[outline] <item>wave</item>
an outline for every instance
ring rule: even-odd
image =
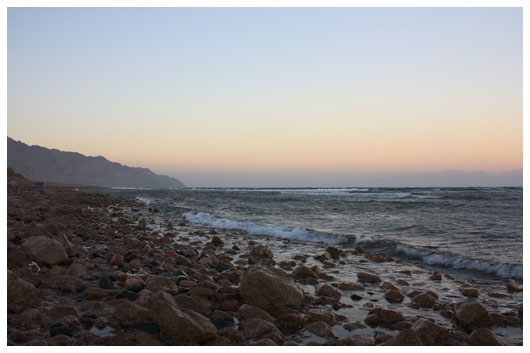
[[[184,214],[185,218],[192,223],[219,229],[240,230],[253,235],[259,235],[296,240],[302,241],[319,242],[325,243],[330,245],[334,245],[345,242],[348,240],[345,236],[305,229],[297,228],[292,228],[271,224],[262,224],[249,221],[236,220],[216,217],[208,213],[201,212],[197,213],[193,212],[188,212]]]
[[[474,270],[496,275],[502,278],[510,278],[523,279],[523,266],[503,263],[498,263],[493,261],[479,260],[467,258],[460,255],[450,254],[444,254],[416,249],[409,246],[401,245],[397,245],[395,249],[398,255],[403,255],[407,258],[413,259],[417,259],[428,265],[435,265],[453,268],[459,270]]]
[[[152,199],[144,197],[136,197],[136,201],[137,200],[141,202],[145,203],[145,205],[150,205],[153,201]]]

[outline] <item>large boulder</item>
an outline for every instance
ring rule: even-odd
[[[17,274],[9,270],[8,269],[7,288],[7,303],[8,309],[12,310],[16,312],[20,311],[26,308],[31,304],[35,297],[36,290],[33,284],[26,281],[18,277]]]
[[[470,297],[463,301],[456,303],[455,308],[455,318],[458,326],[462,328],[468,332],[470,332],[478,328],[482,328],[484,327],[488,328],[492,326],[492,320],[487,310],[475,299]]]
[[[152,319],[150,311],[143,307],[139,305],[127,300],[117,305],[114,314],[115,319],[123,325],[130,326],[140,323],[145,323],[153,320]]]
[[[240,295],[247,303],[258,306],[265,309],[270,308],[275,308],[289,305],[298,306],[304,301],[304,295],[302,291],[286,273],[279,269],[271,267],[255,266],[251,266],[246,272],[242,279],[239,289]]]
[[[154,320],[159,327],[161,331],[168,335],[172,339],[174,344],[196,344],[215,339],[217,335],[217,329],[210,320],[195,312],[187,309],[180,309],[171,295],[160,290],[152,296],[150,300],[150,309]]]
[[[258,318],[272,323],[276,320],[266,312],[263,310],[255,306],[247,304],[244,304],[238,309],[238,313],[242,318],[247,319],[254,318]]]
[[[404,329],[391,339],[387,340],[380,345],[385,346],[420,346],[424,344],[416,332],[411,329]]]
[[[278,328],[268,321],[257,318],[251,318],[243,321],[243,326],[244,332],[246,337],[250,339],[260,339],[267,335],[274,334],[282,335]]]
[[[54,239],[49,238],[45,236],[32,236],[26,240],[23,244],[23,249],[40,264],[44,264],[53,265],[60,263],[67,260],[68,256],[60,242]]]
[[[161,276],[155,275],[149,275],[145,283],[145,287],[150,290],[154,292],[160,291],[161,290],[166,291],[177,290],[177,287],[174,281],[173,281],[169,278]]]

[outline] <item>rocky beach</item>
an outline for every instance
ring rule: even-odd
[[[186,219],[170,219],[157,209],[138,200],[67,188],[46,189],[16,183],[8,185],[7,232],[7,333],[8,345],[523,345],[523,306],[522,283],[512,280],[475,277],[470,273],[459,276],[400,262],[383,253],[372,253],[360,246],[348,247],[253,236],[241,231],[213,229],[190,224]]]

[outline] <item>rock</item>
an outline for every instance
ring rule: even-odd
[[[151,312],[155,321],[159,327],[161,331],[168,335],[173,340],[175,344],[180,343],[196,344],[215,339],[217,335],[217,329],[210,320],[195,312],[187,309],[179,309],[177,304],[171,295],[161,291],[159,291],[152,296],[150,302]]]
[[[436,301],[436,300],[432,295],[425,293],[420,293],[413,298],[413,302],[424,308],[431,308],[435,305]]]
[[[391,339],[387,340],[380,345],[385,346],[419,346],[423,345],[421,340],[416,333],[416,332],[411,329],[404,329]]]
[[[101,288],[106,289],[112,289],[113,287],[112,281],[109,276],[104,276],[100,278],[99,284]]]
[[[519,287],[519,286],[516,281],[512,280],[514,279],[509,279],[506,283],[507,290],[511,292],[519,292],[523,291],[523,288]]]
[[[335,338],[337,337],[333,332],[331,328],[327,323],[323,322],[319,321],[321,322],[314,322],[310,323],[305,326],[306,330],[313,333],[318,336],[322,337],[331,338]]]
[[[246,302],[264,308],[274,308],[288,305],[297,306],[301,305],[304,300],[304,295],[302,291],[286,273],[279,269],[270,267],[254,266],[250,266],[244,275],[239,288],[240,295]]]
[[[320,284],[319,284],[315,287],[315,291],[318,295],[327,297],[332,298],[335,300],[339,300],[341,296],[342,295],[340,291],[334,288],[328,284],[326,283],[322,283]]]
[[[85,288],[84,293],[85,295],[93,297],[106,297],[114,293],[110,290],[106,290],[101,288],[91,287],[90,287],[86,289]]]
[[[327,251],[331,256],[334,259],[338,259],[342,251],[337,248],[332,246],[328,246],[326,249],[326,253]]]
[[[161,276],[155,275],[149,275],[145,283],[146,288],[154,292],[156,292],[161,290],[166,291],[177,290],[177,287],[175,283],[169,278]]]
[[[364,321],[368,326],[372,327],[372,328],[377,326],[378,325],[380,321],[379,317],[375,314],[368,314]]]
[[[352,322],[350,323],[344,324],[343,326],[346,330],[351,331],[357,329],[366,328],[366,325],[360,322]]]
[[[141,323],[152,321],[152,316],[148,309],[141,306],[130,301],[124,301],[116,306],[114,313],[114,317],[119,323],[123,325],[130,326]]]
[[[391,335],[384,332],[379,331],[375,331],[374,338],[374,344],[377,345],[378,345],[394,337],[394,336]]]
[[[430,279],[436,281],[440,281],[442,280],[442,276],[437,272],[435,272],[431,275]]]
[[[488,328],[492,326],[492,320],[488,312],[475,298],[469,298],[465,300],[455,304],[455,318],[458,326],[469,332],[473,331],[475,329],[484,327]]]
[[[296,280],[301,280],[309,278],[317,278],[317,275],[309,268],[303,265],[299,265],[301,266],[296,267],[293,272],[292,274],[293,278],[298,279]]]
[[[224,245],[224,243],[222,239],[217,236],[214,236],[211,240],[212,244],[216,247],[223,247]]]
[[[210,318],[216,327],[220,328],[228,326],[232,326],[234,323],[234,318],[228,313],[224,311],[216,310],[211,314]]]
[[[379,276],[372,274],[364,272],[358,272],[357,275],[359,281],[363,282],[374,283],[381,282],[381,278]]]
[[[261,319],[255,318],[251,318],[243,321],[243,326],[244,332],[246,337],[250,339],[258,339],[262,338],[267,335],[272,334],[281,334],[277,327],[269,322]]]
[[[476,328],[469,336],[469,341],[471,345],[478,346],[506,346],[507,344],[497,336],[494,332],[487,328]]]
[[[356,294],[353,294],[349,297],[353,300],[358,301],[362,299],[363,299],[363,297]]]
[[[440,345],[446,337],[448,337],[449,333],[448,329],[445,328],[434,323],[427,319],[421,318],[413,324],[411,328],[425,345]]]
[[[116,298],[118,299],[125,298],[131,301],[135,301],[137,297],[137,294],[134,292],[127,290],[122,290],[117,296]]]
[[[474,288],[470,287],[462,287],[460,289],[463,295],[467,297],[478,297],[478,290]]]
[[[127,278],[127,280],[125,282],[125,287],[130,290],[137,293],[141,291],[144,287],[144,283],[140,278],[130,277],[132,278]]]
[[[265,259],[271,259],[273,258],[273,254],[269,247],[268,247],[264,245],[258,245],[250,249],[250,257]]]
[[[62,306],[56,306],[51,309],[48,313],[48,314],[57,318],[62,318],[68,316],[73,316],[79,319],[80,317],[78,310],[74,307],[61,305]]]
[[[364,291],[365,289],[364,287],[358,284],[350,282],[340,282],[336,284],[336,287],[341,290],[360,291]]]
[[[368,316],[375,315],[379,320],[377,324],[383,327],[387,327],[393,324],[404,320],[403,315],[398,311],[387,307],[379,306],[374,308],[370,311]],[[365,321],[366,323],[366,318]]]
[[[50,336],[53,337],[57,335],[64,335],[71,336],[72,334],[72,330],[67,326],[61,323],[56,323],[50,327]]]
[[[257,318],[273,323],[275,322],[275,319],[266,312],[263,310],[255,306],[247,304],[245,304],[238,308],[238,313],[243,319]]]
[[[121,267],[125,264],[123,256],[119,254],[114,254],[111,259],[110,263],[112,264],[110,265],[115,265],[119,267]]]
[[[219,330],[219,334],[220,336],[228,338],[232,343],[241,345],[240,344],[245,341],[244,337],[239,331],[232,327],[226,327]]]
[[[310,310],[306,313],[307,315],[307,321],[310,322],[316,322],[321,321],[327,323],[331,325],[335,323],[335,316],[331,309],[325,307],[323,308],[315,308]]]
[[[40,264],[45,263],[43,264],[53,265],[61,263],[68,260],[68,256],[65,251],[63,247],[59,241],[43,236],[33,236],[27,239],[26,239],[22,246],[25,251],[36,260]]]
[[[290,335],[295,333],[304,327],[305,323],[305,319],[302,315],[296,314],[285,314],[280,316],[278,320],[280,330],[286,334]]]
[[[388,302],[395,303],[399,303],[403,301],[404,300],[404,296],[400,289],[394,288],[396,289],[390,288],[392,289],[388,289],[385,294],[385,298]]]
[[[32,303],[35,298],[36,291],[34,285],[20,278],[19,278],[17,274],[7,269],[8,276],[7,281],[7,305],[8,309],[17,312],[21,311],[25,309]]]

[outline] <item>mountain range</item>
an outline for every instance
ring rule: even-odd
[[[7,137],[7,166],[28,179],[35,181],[52,182],[111,187],[186,187],[180,180],[164,175],[157,175],[147,168],[131,167],[110,161],[101,156],[93,157],[74,152],[68,152],[51,149],[35,145],[31,146]]]

